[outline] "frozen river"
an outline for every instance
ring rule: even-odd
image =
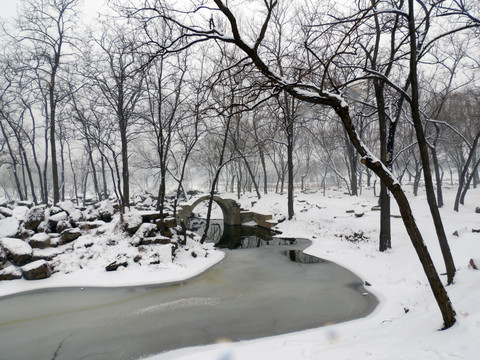
[[[200,276],[185,283],[168,286],[148,286],[120,288],[79,288],[43,290],[0,298],[0,358],[5,360],[82,359],[135,359],[146,355],[189,346],[214,343],[220,339],[242,340],[281,334],[348,320],[365,316],[375,308],[377,302],[373,295],[367,293],[358,277],[338,265],[303,255],[300,250],[309,244],[303,241],[292,245],[272,244],[258,248],[226,250],[226,257],[222,262]]]

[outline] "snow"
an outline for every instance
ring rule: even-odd
[[[480,352],[480,272],[469,265],[471,258],[477,264],[480,257],[480,234],[470,231],[479,227],[480,214],[475,214],[475,207],[480,205],[480,190],[471,189],[467,195],[466,204],[459,213],[452,211],[455,189],[445,189],[445,206],[441,211],[457,271],[454,284],[446,288],[457,314],[457,323],[448,330],[440,331],[443,321],[416,254],[400,219],[392,216],[392,249],[383,253],[378,252],[378,232],[380,212],[370,210],[379,202],[370,190],[364,190],[362,196],[352,197],[345,195],[343,189],[331,189],[324,197],[321,192],[305,194],[297,193],[295,201],[295,218],[275,226],[287,237],[304,237],[313,241],[306,253],[336,262],[349,269],[371,285],[367,289],[376,295],[380,302],[375,311],[366,318],[278,336],[234,343],[228,342],[205,346],[187,348],[151,356],[150,360],[184,359],[223,359],[227,360],[252,359],[356,359],[418,359],[427,360],[478,359]],[[189,239],[187,247],[179,252],[174,260],[162,262],[155,268],[129,264],[127,268],[107,273],[103,266],[128,250],[128,242],[123,237],[113,237],[115,224],[106,224],[102,235],[88,234],[65,246],[76,247],[86,257],[89,249],[96,248],[103,255],[67,274],[54,273],[51,278],[34,282],[18,280],[0,282],[0,296],[33,289],[64,286],[117,286],[182,281],[200,273],[222,259],[223,253]],[[425,193],[415,198],[409,194],[415,218],[440,275],[446,271],[426,200]],[[274,219],[283,219],[286,213],[286,197],[270,193],[258,201],[253,197],[244,196],[239,202],[247,209],[255,201],[252,211],[273,215]],[[158,247],[147,245],[144,251],[158,251],[161,258],[168,257],[169,245]],[[110,253],[104,243],[113,239],[123,251]],[[69,259],[73,267],[83,263],[75,257],[80,253],[72,252]],[[346,213],[350,209],[365,213],[360,219],[353,213]],[[398,209],[392,199],[392,215],[398,215]],[[180,298],[172,307],[185,306]],[[195,299],[195,301],[214,301],[211,299]],[[197,254],[196,258],[191,256],[192,250]],[[445,284],[447,277],[440,276]],[[459,237],[452,235],[457,230]]]

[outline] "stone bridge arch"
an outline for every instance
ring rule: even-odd
[[[221,208],[223,215],[224,223],[230,225],[241,225],[242,223],[241,209],[239,204],[235,200],[231,199],[224,199],[218,196],[214,195],[212,200]],[[178,225],[183,221],[187,228],[189,227],[189,219],[193,211],[197,205],[204,201],[209,200],[210,195],[204,195],[196,198],[189,203],[181,204],[177,212],[176,219]]]

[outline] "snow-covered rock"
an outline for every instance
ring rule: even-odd
[[[125,231],[132,236],[133,235],[135,234],[142,224],[143,220],[141,215],[137,213],[130,213],[132,214],[127,214],[123,216],[123,226]]]
[[[157,225],[156,224],[148,223],[143,223],[136,232],[134,236],[136,236],[142,239],[149,237],[154,237],[156,234],[157,229]]]
[[[0,209],[0,215],[3,215],[5,217],[11,217],[13,213],[14,212],[10,209],[6,207],[1,206]]]
[[[28,212],[25,217],[24,227],[27,229],[36,231],[38,227],[45,219],[45,210],[44,206],[37,206],[32,208],[28,211]]]
[[[20,224],[18,220],[16,218],[12,217],[8,217],[1,220],[0,221],[0,238],[8,237],[12,237],[16,235],[18,233]]]
[[[71,224],[70,223],[67,219],[62,219],[64,220],[60,220],[56,225],[56,232],[59,233],[63,232],[64,230],[72,228]]]
[[[96,205],[96,206],[100,219],[108,223],[112,220],[112,217],[114,213],[114,207],[111,201],[109,200],[105,200],[100,202]]]
[[[62,209],[62,211],[55,213],[57,214],[52,215],[49,217],[49,221],[53,221],[53,222],[57,223],[62,220],[66,220],[68,218],[68,214],[64,211]]]
[[[21,268],[23,275],[26,280],[36,280],[43,279],[47,278],[51,276],[51,270],[49,264],[44,260],[38,260],[24,266]]]
[[[12,265],[0,270],[0,281],[5,280],[12,280],[19,279],[22,277],[22,273],[19,268],[13,265]]]
[[[13,217],[19,220],[23,220],[28,212],[29,212],[29,207],[25,206],[17,206],[13,209],[12,213],[12,217]]]
[[[44,248],[50,246],[50,236],[46,233],[38,233],[34,235],[28,240],[29,245],[33,248]]]
[[[70,216],[76,209],[74,203],[71,201],[65,201],[57,203],[57,206],[68,213]]]
[[[76,228],[72,229],[68,229],[64,230],[61,234],[61,238],[63,243],[69,243],[75,240],[81,236],[82,234],[80,229]]]
[[[80,222],[85,220],[85,217],[82,211],[77,209],[76,209],[70,213],[70,217],[72,221],[76,222]]]
[[[0,245],[3,249],[6,255],[7,259],[16,265],[21,266],[27,264],[31,260],[33,251],[31,246],[24,241],[19,239],[13,238],[4,238],[0,240]]]

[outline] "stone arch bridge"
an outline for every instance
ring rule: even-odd
[[[213,200],[222,209],[224,223],[228,225],[241,225],[253,221],[259,226],[271,229],[277,223],[272,220],[272,215],[265,215],[245,210],[241,208],[240,204],[234,200],[220,197],[221,196],[214,195]],[[184,223],[187,228],[189,227],[189,221],[193,211],[197,205],[204,201],[209,200],[210,195],[205,195],[197,196],[189,201],[190,202],[180,204],[176,216],[177,224]]]

